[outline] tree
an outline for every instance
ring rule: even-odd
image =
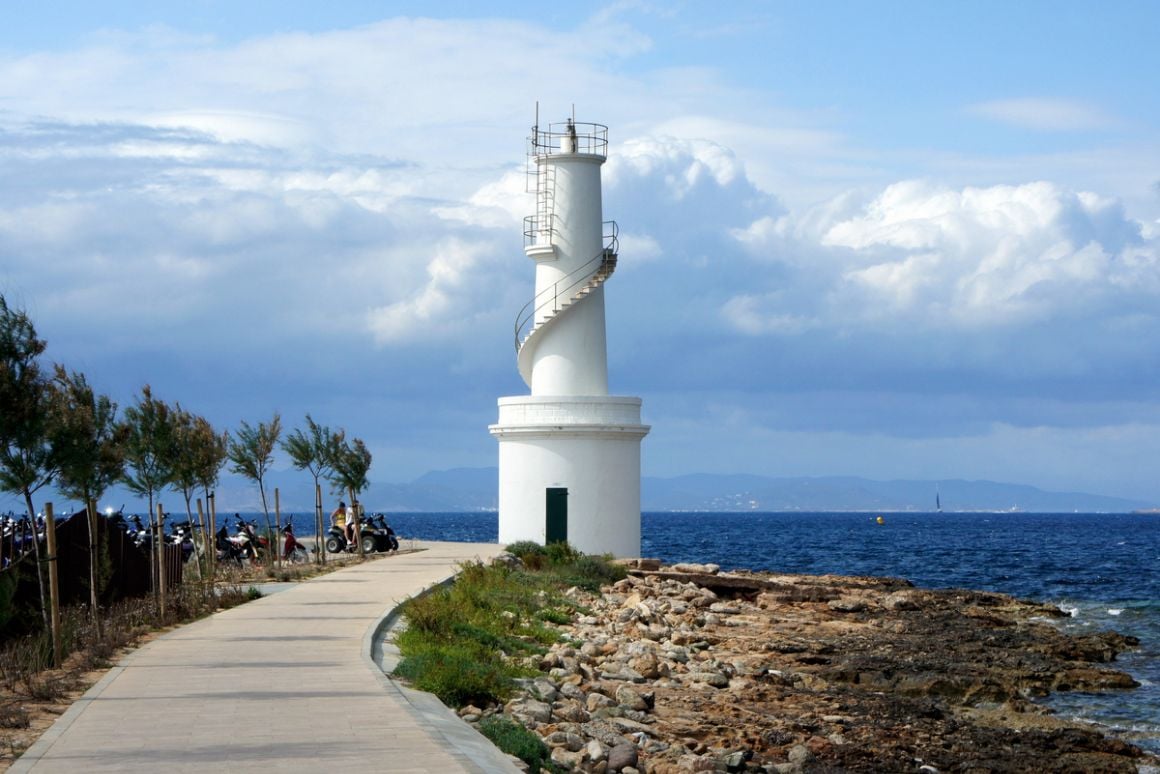
[[[217,528],[214,522],[216,508],[210,506],[210,501],[219,478],[220,472],[227,458],[228,432],[217,433],[209,421],[199,416],[194,418],[193,446],[189,451],[194,463],[198,485],[202,487],[207,509],[208,529],[205,536],[207,551],[213,557],[213,534]]]
[[[132,492],[147,497],[149,507],[150,523],[156,528],[154,503],[156,494],[173,482],[178,452],[175,440],[175,411],[166,403],[153,397],[150,386],[146,384],[137,403],[125,409],[125,423],[127,428],[125,448],[126,469],[122,480]]]
[[[95,521],[96,500],[122,475],[124,469],[125,445],[128,428],[116,421],[117,405],[104,395],[96,395],[83,375],[77,372],[70,373],[59,364],[55,368],[52,408],[54,423],[59,429],[60,469],[56,486],[64,496],[80,500],[84,504],[89,528],[90,602],[93,616],[99,630],[98,599],[98,532]]]
[[[231,471],[244,476],[258,484],[267,530],[267,535],[273,537],[264,483],[264,479],[273,461],[273,453],[281,433],[281,423],[280,416],[276,411],[270,423],[259,423],[256,428],[243,420],[233,439],[229,439],[227,453],[228,457],[233,464]]]
[[[198,487],[204,488],[207,496],[217,478],[225,457],[225,438],[217,435],[212,426],[204,417],[198,416],[184,410],[178,405],[174,413],[175,444],[178,451],[175,460],[173,482],[184,498],[188,521],[193,525],[192,501]],[[201,535],[203,550],[207,553],[211,550],[210,529],[208,530],[199,510],[198,530]]]
[[[333,433],[329,427],[317,425],[308,413],[306,417],[307,427],[306,432],[297,428],[282,444],[282,448],[290,457],[295,468],[299,470],[309,470],[314,479],[316,498],[315,508],[316,530],[321,537],[322,529],[322,505],[319,492],[320,479],[329,475],[333,468],[333,462],[345,442],[344,432]],[[319,548],[319,562],[324,561],[325,552]]]
[[[117,404],[105,395],[96,395],[82,373],[68,371],[58,364],[55,368],[52,409],[61,444],[61,456],[57,487],[63,495],[87,503],[98,498],[123,475],[125,462],[125,445],[129,428],[116,420]]]
[[[38,359],[46,347],[46,342],[38,337],[33,324],[27,314],[9,307],[4,297],[0,294],[0,404],[3,408],[0,412],[0,489],[23,495],[35,535],[36,511],[32,497],[35,492],[52,481],[59,465],[59,456],[54,448],[54,430],[51,413],[51,385],[41,372]],[[39,541],[33,540],[43,616],[47,625],[47,611],[41,567]]]
[[[350,443],[342,441],[335,450],[331,459],[331,468],[330,481],[338,492],[349,492],[351,503],[351,509],[355,523],[354,535],[358,543],[358,552],[361,557],[363,553],[359,521],[361,517],[358,499],[358,494],[365,490],[369,484],[368,474],[371,464],[372,456],[362,440],[357,438]]]

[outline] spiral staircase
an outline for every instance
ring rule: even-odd
[[[536,295],[518,314],[515,324],[515,344],[519,372],[527,385],[531,388],[534,353],[538,344],[565,315],[571,309],[584,302],[593,291],[602,286],[615,270],[618,256],[618,237],[616,223],[611,221],[606,223],[605,246],[601,252],[590,260]]]

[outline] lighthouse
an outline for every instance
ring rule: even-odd
[[[603,220],[601,174],[608,147],[607,126],[570,120],[540,126],[538,119],[527,142],[527,189],[535,194],[535,212],[524,220],[524,251],[535,267],[535,294],[515,319],[516,365],[531,394],[498,398],[498,422],[488,428],[499,444],[499,542],[530,540],[544,544],[564,540],[585,553],[640,556],[640,444],[650,427],[640,424],[641,398],[608,395],[604,287],[618,264],[618,230],[615,222]]]

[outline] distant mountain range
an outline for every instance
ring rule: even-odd
[[[642,478],[642,511],[934,511],[937,493],[944,511],[1127,512],[1156,505],[1128,499],[1074,492],[1049,492],[1031,486],[985,481],[948,480],[934,481],[905,480],[877,481],[854,477],[798,477],[786,478],[755,475],[694,474],[670,478],[646,477]],[[461,468],[427,473],[411,482],[373,484],[361,499],[373,510],[396,511],[460,511],[493,510],[497,507],[498,471],[493,467],[481,468]],[[309,509],[310,503],[283,502],[298,510]],[[241,495],[247,487],[253,500],[254,487],[243,482]],[[293,473],[291,478],[301,483],[301,474]],[[284,485],[282,492],[294,491]]]
[[[944,511],[1123,512],[1154,508],[1157,503],[1076,492],[1049,492],[1031,486],[987,481],[946,480],[934,481],[907,480],[877,481],[854,477],[772,477],[756,475],[693,474],[671,478],[646,477],[642,479],[642,511],[934,511],[937,493]],[[494,468],[462,468],[430,472],[408,483],[373,483],[361,498],[370,511],[396,511],[456,512],[496,510],[499,472]],[[271,473],[266,482],[272,509],[274,487],[279,489],[282,513],[304,513],[313,510],[312,482],[309,475],[290,470]],[[217,490],[218,512],[262,510],[256,486],[236,476],[227,476]],[[115,490],[102,500],[102,505],[127,503],[129,511],[146,509],[132,505],[138,498]],[[167,512],[184,512],[184,502],[170,491],[162,497]],[[324,499],[328,512],[338,501],[324,484]],[[15,500],[8,508],[23,510]]]

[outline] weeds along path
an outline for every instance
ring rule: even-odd
[[[463,724],[449,711],[433,711],[428,703],[413,704],[406,691],[385,678],[368,656],[370,636],[384,616],[405,599],[455,574],[460,564],[473,559],[487,560],[501,552],[498,545],[424,542],[420,551],[361,563],[168,632],[128,655],[68,710],[9,770],[15,772],[206,770],[207,765],[243,770],[313,771],[328,770],[402,770],[418,772],[484,772],[517,770],[496,752],[490,760],[475,749],[464,751],[455,746]]]

